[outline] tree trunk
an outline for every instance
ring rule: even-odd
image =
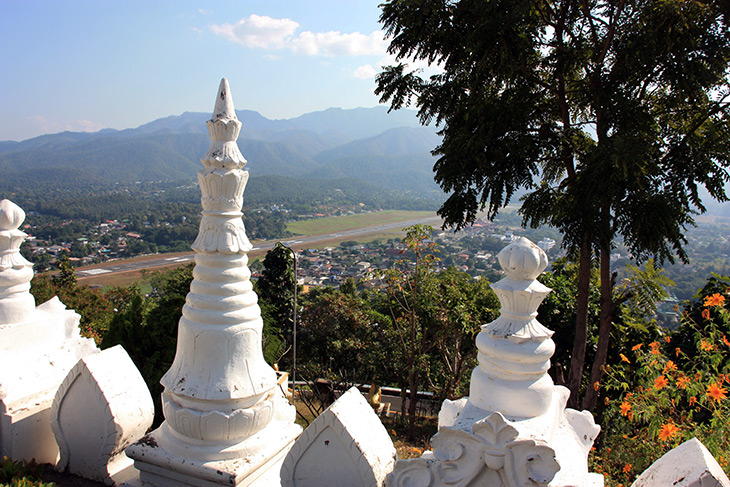
[[[567,407],[577,408],[580,403],[579,397],[583,374],[587,342],[588,320],[588,305],[590,292],[591,258],[591,251],[587,232],[583,238],[579,253],[578,286],[578,292],[576,300],[576,314],[575,333],[569,374],[567,384],[570,391],[570,396]]]
[[[410,441],[415,441],[415,424],[418,396],[418,387],[419,383],[418,372],[415,368],[411,370],[409,385],[410,389],[409,393],[408,416],[408,437]]]
[[[595,408],[598,396],[598,392],[603,374],[603,368],[606,362],[609,348],[613,314],[614,310],[613,293],[613,278],[610,267],[610,245],[604,244],[601,249],[600,256],[600,320],[598,342],[597,348],[592,367],[590,383],[582,402],[582,408],[591,411]]]

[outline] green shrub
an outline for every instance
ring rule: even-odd
[[[0,487],[54,487],[55,483],[46,483],[42,481],[41,477],[43,466],[39,465],[33,460],[29,462],[21,461],[14,461],[7,457],[3,457],[0,463]]]

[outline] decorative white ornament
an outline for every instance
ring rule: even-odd
[[[51,425],[60,450],[60,458],[56,466],[57,470],[68,471],[85,478],[104,482],[108,485],[118,484],[134,476],[132,462],[124,453],[124,448],[144,435],[152,424],[154,413],[152,398],[141,375],[124,349],[119,345],[81,359],[68,374],[56,392],[51,411]]]
[[[432,455],[413,460],[399,461],[387,481],[388,487],[425,486],[455,486],[485,485],[500,487],[546,486],[560,469],[555,459],[555,452],[542,441],[533,439],[519,439],[518,430],[507,422],[502,414],[497,412],[473,424],[471,434],[456,428],[442,427],[432,439],[433,451]]]
[[[296,441],[283,463],[280,478],[283,487],[316,487],[334,485],[340,485],[370,487],[381,487],[385,477],[393,468],[397,454],[394,446],[387,432],[372,408],[357,388],[353,386],[313,421]]]

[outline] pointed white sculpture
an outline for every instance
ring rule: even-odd
[[[284,461],[281,471],[281,483],[283,487],[314,487],[327,486],[382,487],[386,475],[392,470],[397,455],[393,444],[387,432],[372,408],[356,387],[352,387],[319,416],[311,424],[297,440]]]
[[[656,461],[635,480],[631,487],[662,487],[666,486],[679,487],[730,487],[730,481],[722,468],[703,444],[696,438],[692,438],[668,452]]]
[[[505,278],[492,285],[502,304],[500,317],[483,327],[476,339],[479,365],[473,371],[468,400],[447,401],[439,418],[439,430],[432,440],[433,450],[416,459],[398,461],[386,482],[388,487],[417,485],[422,486],[487,485],[495,487],[562,486],[598,487],[604,485],[602,476],[588,473],[587,457],[594,440],[600,430],[589,413],[565,409],[568,393],[566,388],[554,385],[547,373],[555,347],[551,337],[553,333],[536,320],[538,305],[551,290],[535,280],[547,265],[547,258],[544,252],[527,239],[521,238],[501,250],[499,261],[506,274]]]
[[[109,485],[118,484],[134,476],[131,460],[124,453],[124,448],[144,435],[152,424],[154,413],[152,398],[141,375],[124,349],[119,345],[81,359],[66,377],[56,393],[51,410],[51,425],[60,450],[60,460],[56,466],[57,470],[65,470],[85,478],[103,482]]]
[[[198,174],[203,212],[198,236],[192,247],[196,253],[193,279],[179,324],[177,349],[174,362],[161,381],[165,388],[162,399],[165,422],[148,437],[127,449],[127,454],[134,459],[142,481],[158,485],[201,485],[250,483],[282,458],[302,428],[294,424],[295,410],[286,401],[277,385],[276,372],[265,362],[262,352],[262,318],[250,277],[247,253],[252,247],[245,233],[241,210],[248,172],[241,169],[247,164],[236,143],[242,124],[236,117],[228,81],[223,78],[218,92],[212,119],[207,122],[211,143],[202,161],[204,168]]]
[[[82,357],[98,352],[93,340],[81,338],[78,327],[80,316],[65,307],[56,297],[36,308],[34,299],[29,290],[33,275],[32,264],[22,257],[19,250],[26,234],[18,229],[26,217],[23,210],[8,200],[1,200],[0,205],[0,457],[7,456],[16,460],[35,458],[37,462],[56,464],[58,449],[50,425],[50,408],[56,390],[68,372]]]

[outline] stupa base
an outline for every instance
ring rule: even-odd
[[[446,487],[452,485],[492,485],[506,487],[517,487],[529,485],[551,487],[600,487],[604,485],[602,476],[588,472],[587,457],[594,440],[600,429],[595,423],[591,414],[586,411],[581,412],[565,408],[569,392],[563,387],[554,385],[550,406],[546,412],[536,417],[510,417],[499,412],[482,410],[468,401],[446,401],[439,418],[439,432],[430,440],[434,450],[424,453],[420,458],[398,461],[388,479],[388,485],[419,485],[430,487]]]
[[[239,487],[272,486],[279,485],[279,470],[284,458],[301,432],[301,427],[292,423],[273,421],[269,426],[246,440],[251,448],[244,448],[247,452],[246,456],[232,459],[213,461],[202,461],[180,456],[170,452],[160,444],[160,436],[165,434],[165,424],[125,450],[127,455],[134,459],[134,466],[139,472],[139,479],[132,483],[142,486],[168,487],[186,485],[204,487],[233,486]]]

